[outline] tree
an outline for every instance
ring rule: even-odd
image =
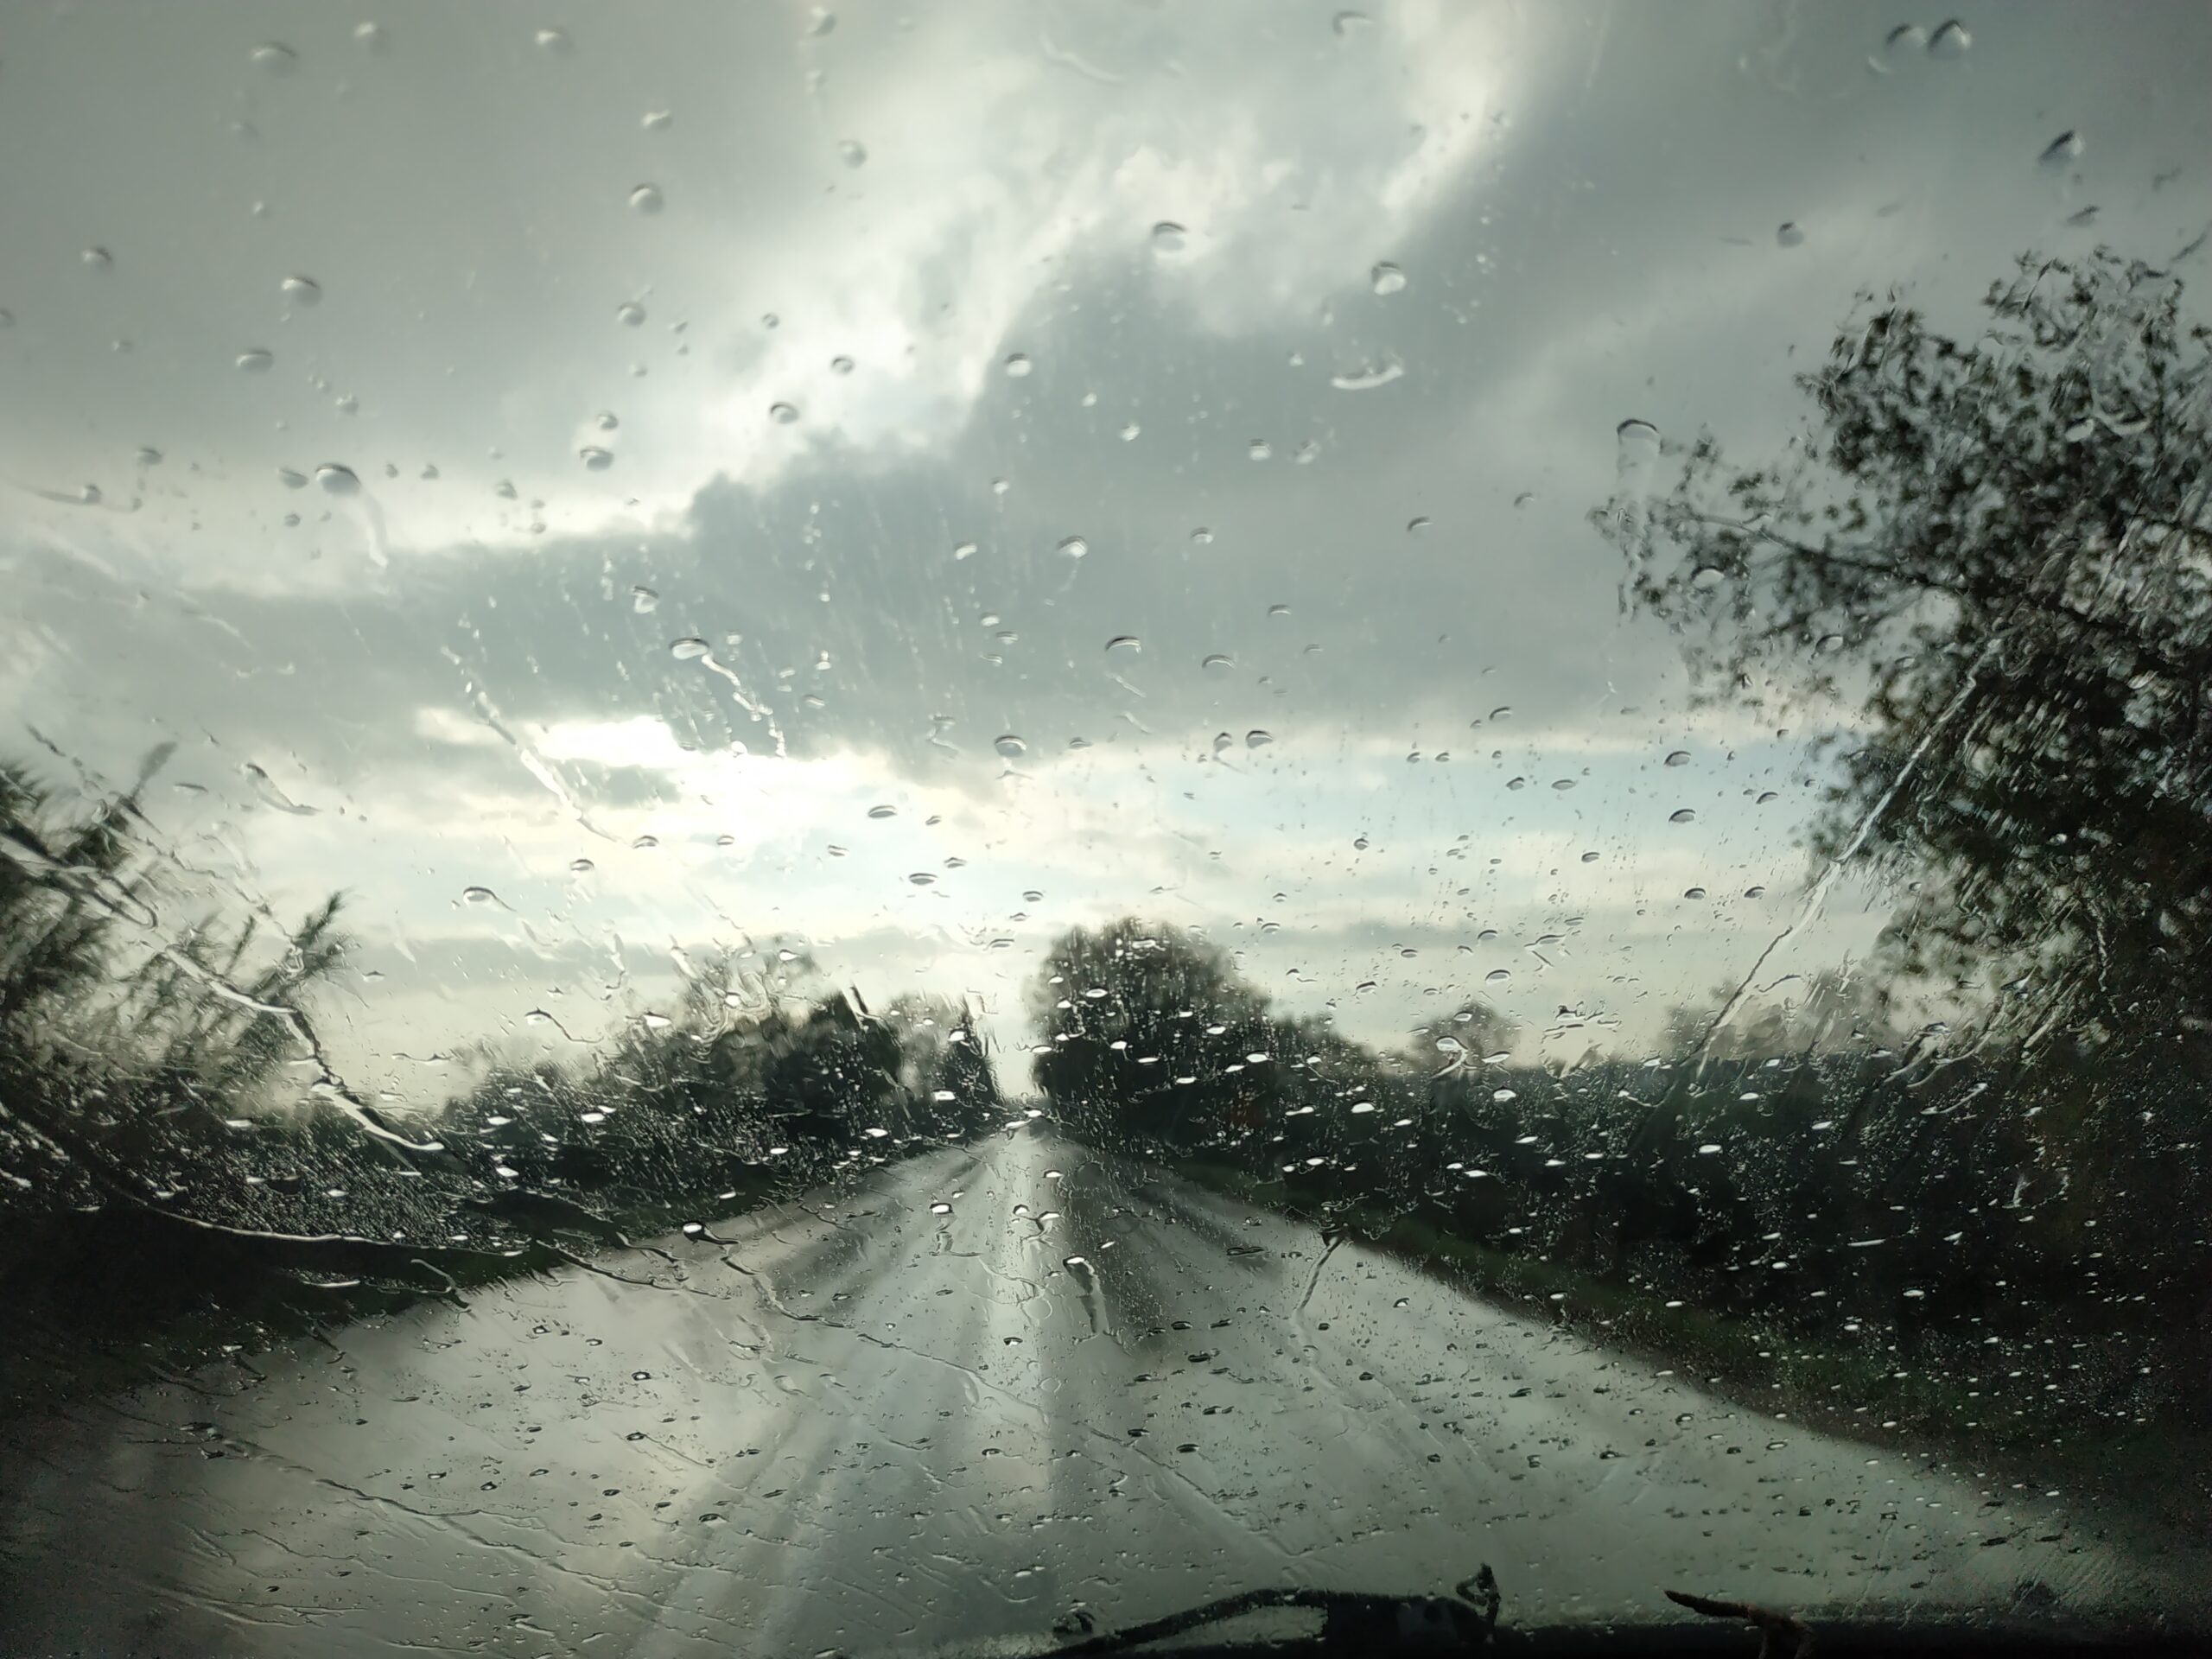
[[[1035,1080],[1072,1127],[1148,1141],[1155,1138],[1185,1143],[1238,1117],[1260,1092],[1260,1070],[1275,1065],[1265,996],[1238,976],[1225,951],[1192,932],[1126,916],[1097,929],[1072,927],[1054,944],[1028,989],[1030,1010],[1038,1051],[1032,1064]]]
[[[2184,321],[2178,279],[2104,251],[2078,263],[2028,260],[1986,296],[1986,331],[1962,344],[1892,295],[1845,324],[1824,365],[1798,379],[1814,407],[1808,427],[1781,460],[1738,470],[1708,435],[1680,452],[1680,480],[1660,504],[1618,499],[1598,520],[1627,554],[1634,596],[1684,630],[1707,696],[1857,699],[1859,728],[1815,835],[1815,855],[1840,862],[1866,851],[1924,878],[1923,899],[1885,943],[1891,969],[1945,983],[2001,984],[1990,1006],[2026,1041],[2063,1030],[2094,1041],[2119,1032],[2205,1034],[2212,1004],[2212,335]]]

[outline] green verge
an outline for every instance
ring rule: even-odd
[[[1424,1217],[1355,1202],[1332,1208],[1330,1220],[1356,1241],[1461,1289],[1509,1304],[1686,1376],[1710,1393],[1751,1410],[1912,1456],[1927,1465],[1986,1478],[2002,1469],[2024,1486],[2070,1491],[2157,1528],[2178,1527],[2201,1535],[2212,1522],[2212,1493],[2177,1476],[2212,1468],[2212,1435],[2171,1424],[2122,1422],[2053,1408],[2007,1408],[1937,1372],[1902,1363],[1894,1353],[1826,1344],[1803,1332],[1680,1305],[1631,1282],[1486,1245],[1448,1232]],[[1294,1220],[1314,1222],[1281,1181],[1215,1160],[1184,1157],[1167,1163],[1170,1172],[1213,1192]]]

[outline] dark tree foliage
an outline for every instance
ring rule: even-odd
[[[1889,940],[1892,967],[1908,974],[1993,988],[2016,1037],[2202,1036],[2212,1003],[2212,335],[2187,321],[2178,279],[2104,252],[2079,262],[2027,260],[1986,296],[1983,330],[1956,340],[1893,294],[1845,323],[1822,366],[1799,378],[1813,414],[1780,458],[1744,467],[1707,435],[1688,447],[1673,491],[1656,504],[1622,499],[1599,519],[1627,552],[1635,597],[1685,631],[1707,696],[1838,700],[1857,706],[1858,736],[1815,837],[1818,855],[1884,857],[1929,884],[1925,900]]]

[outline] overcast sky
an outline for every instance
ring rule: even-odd
[[[1693,707],[1677,639],[1619,606],[1621,561],[1588,520],[1616,488],[1624,419],[1763,458],[1798,429],[1792,374],[1816,362],[1861,288],[1900,289],[1953,324],[2021,251],[2171,255],[2212,221],[2212,10],[2015,4],[1897,15],[1860,6],[1091,3],[824,8],[756,3],[682,7],[16,5],[0,40],[0,696],[7,738],[67,790],[120,785],[155,742],[178,741],[148,810],[205,889],[293,914],[343,887],[363,948],[325,1020],[348,1081],[427,1106],[454,1083],[434,1058],[486,1034],[533,1052],[541,1007],[587,1038],[672,996],[677,954],[792,938],[876,1001],[910,988],[974,996],[1006,1045],[1022,1042],[1020,986],[1059,929],[1129,912],[1208,929],[1280,1002],[1382,1041],[1477,994],[1524,1023],[1532,1055],[1642,1042],[1675,1003],[1742,976],[1802,901],[1816,741],[1848,713]],[[1853,880],[1766,971],[1777,980],[1866,950],[1896,894]]]

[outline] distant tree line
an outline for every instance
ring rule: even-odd
[[[1058,1121],[1094,1145],[1197,1173],[1230,1170],[1334,1236],[1394,1234],[1407,1219],[1510,1258],[1573,1270],[1655,1309],[1672,1304],[1853,1344],[1984,1383],[1988,1413],[2066,1411],[2124,1422],[2177,1412],[2197,1417],[2212,1274],[2202,1223],[2212,1197],[2201,1141],[2202,1078],[2158,1045],[2116,1054],[2057,1045],[1947,1058],[1889,1025],[1880,988],[1825,974],[1700,1056],[1697,1046],[1726,996],[1673,1011],[1674,1049],[1548,1067],[1516,1056],[1506,1021],[1478,1000],[1427,1024],[1394,1052],[1353,1043],[1310,1019],[1277,1017],[1215,944],[1180,929],[1126,919],[1064,935],[1033,982],[1034,1074]],[[2135,1107],[2127,1134],[2098,1134],[2093,1100],[2114,1092]]]

